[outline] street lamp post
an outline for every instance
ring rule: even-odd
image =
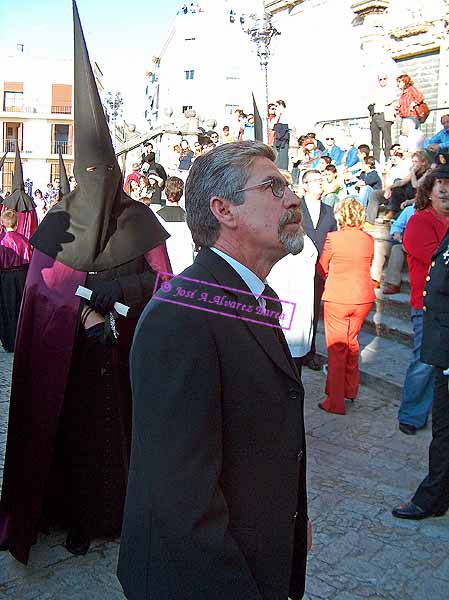
[[[270,55],[270,50],[269,48],[272,38],[281,34],[271,23],[271,15],[264,13],[263,16],[255,14],[249,15],[250,26],[245,31],[250,37],[251,41],[256,44],[257,52],[261,68],[264,70],[265,80],[265,109],[267,129],[268,131],[268,105],[269,101],[268,82],[268,66]]]
[[[122,112],[123,99],[120,92],[117,92],[114,97],[109,91],[105,101],[109,107],[111,111],[111,115],[113,122],[113,145],[115,149],[116,143],[116,121],[118,116],[121,116]]]

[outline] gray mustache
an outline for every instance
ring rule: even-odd
[[[282,217],[279,223],[279,227],[282,228],[288,224],[293,223],[301,223],[302,219],[302,214],[300,210],[301,209],[289,209],[286,214]]]

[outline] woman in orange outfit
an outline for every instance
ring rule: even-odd
[[[370,269],[374,254],[374,239],[362,230],[365,220],[365,211],[362,205],[353,198],[349,197],[341,202],[336,214],[339,230],[328,233],[319,263],[319,267],[326,279],[323,296],[325,333],[328,353],[328,369],[326,385],[326,397],[318,406],[325,411],[338,414],[345,414],[345,398],[354,400],[358,394],[359,380],[359,370],[358,363],[359,355],[358,334],[375,298]]]

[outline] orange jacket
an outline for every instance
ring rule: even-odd
[[[374,240],[371,236],[357,228],[346,228],[335,232],[331,232],[327,234],[319,264],[319,270],[326,278],[324,293],[322,297],[323,301],[327,301],[344,304],[360,304],[372,302],[375,298],[370,269],[374,254]]]

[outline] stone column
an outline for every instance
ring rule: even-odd
[[[384,59],[389,58],[384,49],[384,31],[385,17],[391,0],[358,0],[351,5],[352,10],[356,16],[356,21],[360,24],[361,30],[360,38],[362,51],[365,56],[365,65],[373,65],[382,63]]]

